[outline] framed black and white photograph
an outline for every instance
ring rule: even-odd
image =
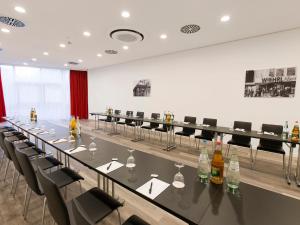
[[[136,97],[149,97],[151,92],[151,83],[149,79],[141,79],[143,80],[139,80],[134,86],[133,91],[133,96]]]
[[[253,97],[273,98],[277,97],[292,98],[295,96],[296,80],[296,67],[290,67],[286,68],[278,68],[255,70],[250,70],[246,71],[245,88],[244,97],[254,98]]]

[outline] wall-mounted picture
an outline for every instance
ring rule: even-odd
[[[136,83],[133,89],[133,96],[138,97],[149,97],[151,92],[151,84],[150,80],[146,79],[142,79],[144,80],[140,80],[137,82]]]
[[[263,97],[261,98],[278,97],[292,98],[295,96],[296,80],[296,67],[289,67],[287,68],[277,68],[257,70],[250,70],[246,71],[245,88],[244,96],[247,97]]]

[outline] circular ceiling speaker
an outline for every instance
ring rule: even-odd
[[[21,21],[17,19],[12,18],[10,17],[0,16],[0,22],[1,22],[7,25],[15,27],[25,27],[25,24]]]
[[[137,31],[129,29],[115,29],[117,30],[113,30],[110,34],[110,37],[115,40],[122,41],[120,42],[132,43],[136,42],[143,41],[144,37],[145,36],[141,33]]]
[[[195,24],[188,24],[190,25],[186,25],[182,27],[181,27],[180,31],[183,33],[188,34],[192,34],[198,32],[200,30],[200,26]]]
[[[112,49],[108,50],[105,50],[106,55],[107,54],[110,54],[115,55],[113,54],[118,54],[118,51],[114,50],[110,50]]]

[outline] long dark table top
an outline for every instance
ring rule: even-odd
[[[288,139],[281,137],[283,136],[265,134],[260,131],[254,131],[256,130],[248,131],[243,131],[235,130],[229,127],[217,126],[206,126],[202,124],[194,124],[177,121],[174,121],[171,125],[175,127],[190,128],[196,129],[197,130],[201,130],[212,131],[218,133],[233,135],[237,135],[254,138],[257,139],[264,139],[277,141],[281,142],[286,143],[300,144],[300,141],[297,142],[293,141],[289,138]],[[119,115],[115,114],[109,115],[107,113],[95,112],[89,114],[93,115],[106,116],[110,116],[114,118],[125,119],[147,122],[151,123],[166,124],[166,122],[160,119],[142,118],[133,116]]]
[[[208,225],[219,224],[232,225],[239,224],[264,225],[268,224],[285,225],[294,225],[299,224],[300,201],[295,199],[256,187],[245,183],[241,183],[239,195],[234,195],[225,191],[225,184],[220,186],[209,184],[203,184],[198,180],[196,168],[186,166],[180,170],[184,176],[186,187],[182,189],[177,189],[172,186],[173,179],[177,169],[174,165],[175,162],[140,151],[135,151],[133,155],[136,161],[136,166],[134,170],[130,170],[125,167],[127,159],[129,155],[128,148],[96,137],[95,142],[98,148],[92,160],[88,151],[84,151],[68,155],[79,162],[98,173],[102,174],[121,186],[145,199],[175,216],[190,224],[203,224]],[[16,124],[12,121],[9,121],[13,124],[22,129],[60,151],[66,154],[65,150],[73,147],[74,143],[64,142],[66,143],[52,144],[48,141],[63,137],[68,137],[69,133],[68,129],[45,121],[36,123],[36,126],[44,125],[47,130],[54,128],[56,132],[55,136],[49,134],[41,135],[36,135],[27,127]],[[154,173],[159,174],[158,178],[170,184],[168,188],[153,200],[137,192],[136,189],[151,179],[150,175]],[[96,168],[111,161],[113,158],[117,158],[125,166],[108,174],[104,174],[97,170]],[[83,133],[76,143],[78,145],[85,144],[87,148],[91,142],[90,135]]]

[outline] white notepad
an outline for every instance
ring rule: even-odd
[[[51,144],[58,144],[59,143],[67,142],[67,139],[63,138],[58,140],[56,139],[49,141],[49,143],[51,143]],[[56,140],[56,141],[55,140]],[[55,141],[55,142],[54,141]]]
[[[166,189],[171,185],[167,183],[156,178],[153,178],[147,182],[143,185],[137,189],[135,190],[138,192],[153,200],[154,199]],[[149,192],[150,186],[152,181],[152,190],[150,194]]]
[[[49,132],[47,131],[45,131],[41,133],[38,133],[38,135],[42,135],[49,134]]]
[[[82,146],[77,147],[76,149],[72,148],[64,151],[67,153],[72,154],[87,150],[88,149]]]
[[[104,165],[97,167],[97,171],[98,169],[99,171],[104,173],[107,174],[122,167],[123,166],[125,165],[117,161],[112,161]],[[110,169],[107,169],[110,164],[112,165],[108,168]]]

